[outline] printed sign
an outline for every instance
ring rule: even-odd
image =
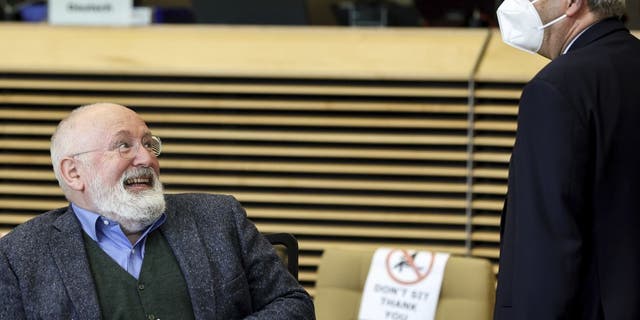
[[[429,320],[434,319],[445,269],[449,254],[386,248],[380,248],[375,253],[372,260],[362,297],[359,315],[359,320]]]
[[[48,18],[50,24],[59,25],[117,25],[121,26],[130,25],[132,21],[133,0],[48,0]]]

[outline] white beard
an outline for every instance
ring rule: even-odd
[[[150,225],[160,217],[165,210],[166,206],[163,191],[163,187],[154,170],[148,167],[146,168],[134,168],[126,171],[121,177],[119,182],[113,186],[109,187],[104,183],[99,175],[94,175],[88,187],[90,199],[99,213],[109,219],[118,222],[124,233],[133,233],[141,231]],[[153,176],[152,189],[135,193],[127,191],[124,186],[124,182],[129,179],[143,176]]]

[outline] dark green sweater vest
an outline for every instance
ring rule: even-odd
[[[145,254],[138,281],[115,262],[89,237],[83,233],[86,247],[93,277],[96,287],[103,319],[159,319],[163,320],[178,319],[194,319],[191,302],[183,275],[172,251],[159,229],[148,235],[145,246]]]

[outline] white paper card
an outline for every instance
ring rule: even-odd
[[[136,26],[146,26],[151,24],[152,23],[153,15],[153,9],[150,7],[134,7],[132,12],[131,25]]]
[[[359,314],[359,320],[434,320],[445,269],[449,254],[386,248],[380,248],[375,253],[373,257],[363,293]]]
[[[132,21],[133,0],[48,0],[48,15],[49,23],[55,25],[67,25],[120,26],[130,25]]]

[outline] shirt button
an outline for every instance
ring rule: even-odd
[[[109,225],[109,221],[105,220],[103,220],[104,225]]]
[[[145,288],[144,284],[139,284],[138,287],[139,290],[144,290]]]
[[[151,314],[149,314],[148,317],[149,320],[155,320],[155,315]]]

